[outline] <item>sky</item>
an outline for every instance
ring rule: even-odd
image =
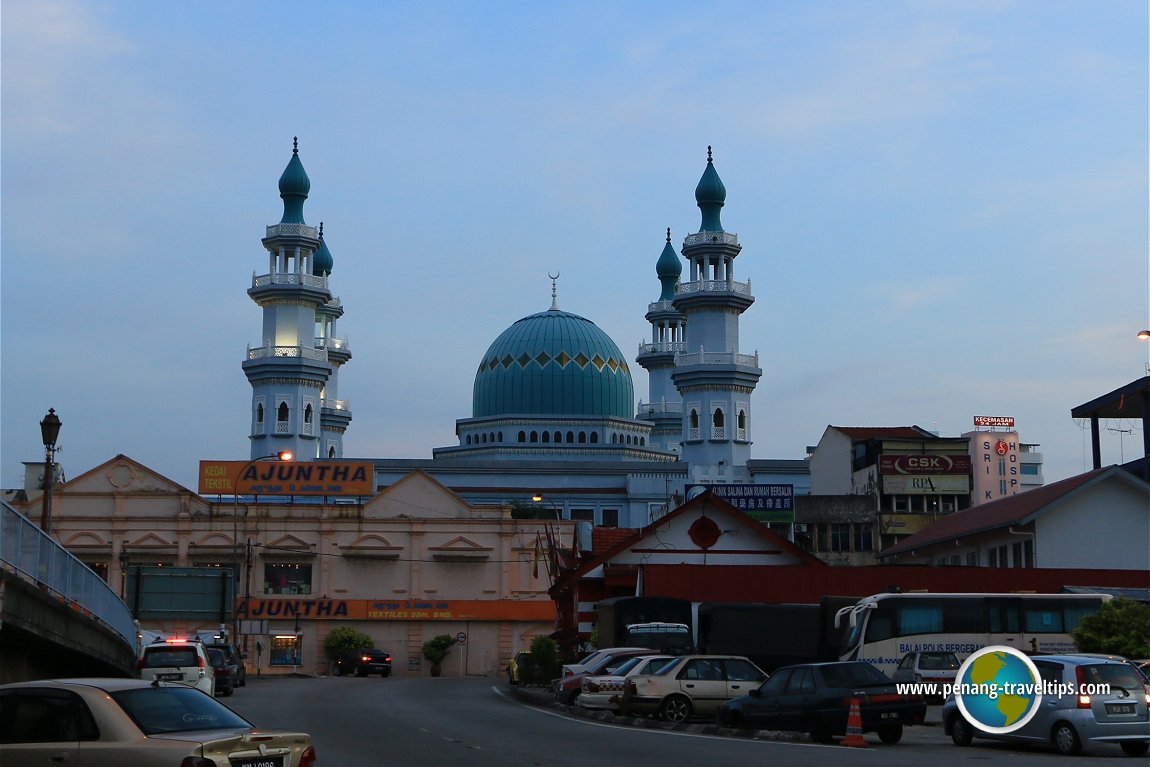
[[[555,271],[559,307],[595,321],[631,360],[652,331],[643,314],[660,293],[655,268],[669,227],[676,247],[701,225],[693,194],[710,147],[728,195],[721,221],[741,238],[734,276],[750,281],[756,302],[740,319],[740,352],[758,352],[763,373],[750,407],[754,458],[802,458],[828,426],[920,426],[950,437],[972,430],[974,415],[1013,416],[1022,442],[1040,444],[1047,483],[1090,469],[1089,430],[1069,410],[1146,374],[1150,345],[1135,338],[1150,322],[1148,226],[1148,12],[1145,0],[1024,0],[684,2],[473,2],[4,0],[0,20],[0,483],[21,487],[24,461],[44,460],[38,422],[53,407],[62,421],[57,459],[72,478],[122,453],[195,490],[199,460],[246,460],[251,389],[240,367],[248,346],[261,346],[261,312],[245,292],[268,261],[259,239],[283,214],[277,184],[296,138],[312,187],[304,212],[308,224],[323,222],[334,265],[330,285],[346,309],[337,327],[354,354],[338,384],[354,415],[343,446],[346,458],[429,458],[434,447],[456,444],[454,421],[471,416],[472,379],[486,348],[513,321],[549,307]],[[1102,423],[1103,464],[1141,456],[1140,422]],[[646,371],[632,364],[637,400],[648,396]]]

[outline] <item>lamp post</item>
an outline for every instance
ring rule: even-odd
[[[1150,341],[1150,329],[1145,329],[1138,332],[1137,338],[1143,341]],[[1150,362],[1148,362],[1146,369],[1147,375],[1150,375]]]
[[[40,526],[45,535],[51,535],[52,492],[54,481],[54,457],[57,450],[57,440],[61,426],[61,421],[52,407],[40,423],[43,444],[45,448],[45,468],[43,478],[42,510]]]
[[[550,498],[546,498],[540,493],[535,493],[532,497],[532,501],[536,503],[540,503],[546,500],[550,505],[555,515],[555,519],[558,521],[562,521],[562,514],[554,502]]]
[[[291,451],[281,451],[269,455],[257,457],[245,463],[234,476],[232,489],[234,502],[233,509],[233,549],[234,577],[233,604],[238,593],[241,574],[241,559],[238,535],[238,526],[240,498],[238,487],[238,482],[248,468],[259,462],[272,461],[289,462],[295,457]],[[238,634],[238,622],[233,608],[233,630],[231,640],[235,644]],[[248,576],[250,580],[251,553],[249,544],[247,550]],[[247,594],[245,588],[245,599]]]

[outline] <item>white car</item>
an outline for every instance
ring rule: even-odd
[[[600,659],[606,656],[638,650],[644,650],[648,648],[624,647],[613,647],[597,650],[584,657],[577,663],[563,665],[561,676],[567,677],[587,672]],[[652,649],[648,651],[652,654],[659,652]]]
[[[137,664],[140,679],[147,681],[165,681],[197,688],[210,695],[215,695],[215,683],[214,670],[204,645],[199,639],[170,638],[156,641],[144,648]]]
[[[308,733],[260,729],[211,697],[188,686],[158,681],[85,678],[21,682],[0,686],[0,750],[4,767],[38,767],[49,764],[148,767],[192,766],[197,767],[314,767],[318,761]]]
[[[676,656],[660,655],[638,656],[627,661],[612,674],[607,675],[583,677],[581,691],[576,700],[576,705],[590,709],[602,709],[618,711],[617,698],[621,696],[626,678],[636,674],[654,673],[673,660]]]

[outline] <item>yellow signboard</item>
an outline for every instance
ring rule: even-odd
[[[200,461],[199,493],[206,495],[284,495],[329,496],[370,496],[374,494],[374,465],[370,462],[320,461]]]

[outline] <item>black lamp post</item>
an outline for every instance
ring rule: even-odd
[[[241,564],[242,560],[239,547],[238,532],[239,505],[240,505],[238,486],[232,486],[234,500],[233,515],[233,560],[235,564],[233,601],[238,594],[241,575]],[[245,463],[235,475],[234,481],[237,485],[239,480],[249,467],[259,462],[272,461],[289,462],[293,460],[294,454],[287,450],[255,458]],[[230,641],[235,643],[238,635],[238,624],[233,613],[233,633]],[[247,548],[247,577],[250,581],[251,553],[250,544]],[[245,601],[248,596],[245,586]]]
[[[555,516],[556,521],[560,521],[563,517],[561,512],[553,500],[546,498],[540,493],[535,493],[532,497],[532,502],[539,503],[545,500],[550,505]]]
[[[57,450],[57,440],[61,426],[61,421],[52,407],[48,413],[40,423],[43,444],[45,448],[45,468],[43,478],[42,512],[40,527],[45,534],[51,534],[52,491],[54,483],[54,457]]]

